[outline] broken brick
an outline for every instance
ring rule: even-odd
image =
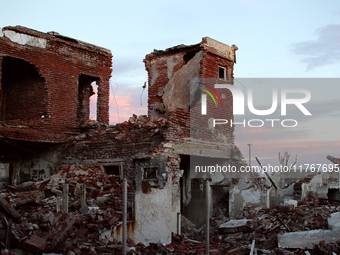
[[[43,252],[45,249],[46,243],[46,239],[40,237],[36,235],[32,235],[29,239],[26,239],[25,244],[26,248],[31,251],[39,254]]]

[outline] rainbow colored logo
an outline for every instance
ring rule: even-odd
[[[220,97],[215,89],[211,86],[207,84],[201,82],[197,82],[200,84],[206,87],[212,91],[217,97],[222,107],[222,102]],[[213,100],[215,104],[216,107],[217,105],[217,103],[214,96],[213,95],[209,90],[199,87],[197,87],[201,90],[207,93]]]

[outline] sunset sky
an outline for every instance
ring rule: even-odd
[[[2,0],[0,11],[0,27],[20,25],[44,32],[55,31],[61,34],[110,49],[113,55],[113,70],[111,82],[110,113],[111,124],[127,120],[133,114],[146,114],[147,102],[147,91],[143,91],[142,87],[147,78],[143,62],[144,57],[155,49],[162,50],[180,44],[190,45],[199,43],[203,37],[207,36],[229,45],[236,44],[239,49],[236,53],[237,63],[234,70],[234,78],[336,78],[340,78],[340,2],[335,0],[317,1],[288,0],[284,1],[272,0],[254,1],[250,0],[192,1],[127,1],[99,0],[65,1],[25,0],[8,1]],[[267,128],[256,129],[236,128],[235,136],[237,144],[247,160],[248,156],[248,143],[253,144],[251,153],[266,162],[277,163],[277,153],[288,149],[292,155],[298,154],[298,163],[330,163],[325,157],[329,154],[339,157],[340,136],[338,130],[340,118],[340,85],[337,79],[330,82],[321,81],[308,84],[303,80],[303,87],[309,88],[313,99],[305,106],[313,113],[311,118],[302,117],[297,129]],[[271,104],[270,97],[262,97],[270,90],[261,84],[256,87],[254,102],[260,105]],[[295,117],[294,108],[289,114]],[[245,88],[243,82],[238,87]]]

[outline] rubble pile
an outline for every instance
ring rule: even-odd
[[[101,151],[101,157],[105,158],[116,158],[121,157],[126,158],[132,155],[138,155],[138,157],[149,157],[163,152],[167,149],[162,144],[172,141],[180,142],[190,136],[188,123],[185,127],[183,123],[178,121],[174,118],[169,119],[161,117],[151,121],[147,116],[143,115],[138,116],[134,115],[128,120],[114,126],[92,121],[87,121],[82,127],[82,132],[76,133],[68,138],[63,145],[64,147],[62,151],[66,165],[69,160],[77,159],[80,161],[88,159],[98,158],[97,151]]]
[[[88,132],[84,133],[77,136],[71,137],[68,146],[73,144],[78,141],[85,140],[89,140],[94,141],[101,138],[112,138],[118,141],[124,141],[128,142],[139,141],[138,136],[147,134],[151,137],[157,134],[160,134],[162,129],[167,128],[170,122],[166,118],[162,117],[152,121],[145,115],[136,116],[138,115],[132,114],[134,115],[128,119],[130,120],[114,125],[107,125],[103,123],[98,123],[97,121],[89,120],[81,127]]]
[[[329,229],[327,221],[331,214],[340,211],[340,206],[331,203],[324,199],[320,199],[314,196],[310,195],[308,200],[299,202],[298,206],[295,207],[293,204],[279,204],[276,209],[260,208],[256,208],[249,206],[244,208],[243,216],[238,219],[229,221],[221,224],[221,221],[213,219],[211,223],[213,240],[221,240],[222,245],[238,245],[239,249],[248,249],[248,253],[244,254],[249,254],[251,242],[255,239],[258,254],[305,254],[302,250],[298,249],[293,252],[278,247],[277,235],[282,233],[303,231],[319,229]],[[326,245],[322,245],[321,249],[318,244],[319,249],[327,250]],[[313,254],[329,254],[327,253],[314,253],[310,251]],[[239,250],[236,254],[241,254]]]
[[[97,165],[71,165],[63,168],[48,180],[36,182],[29,182],[19,186],[13,186],[7,185],[7,192],[1,193],[3,199],[0,203],[4,207],[2,201],[10,209],[1,216],[2,222],[0,229],[1,248],[5,248],[4,235],[7,228],[6,222],[12,217],[13,221],[11,231],[11,245],[33,253],[19,253],[23,254],[40,254],[44,252],[56,252],[64,254],[94,254],[111,253],[117,249],[116,245],[117,241],[112,238],[101,238],[101,234],[107,230],[111,230],[122,221],[122,202],[123,184],[118,176],[106,175]],[[69,206],[68,213],[63,212],[61,197],[64,183],[69,183]],[[79,192],[79,187],[82,183],[86,184],[86,205],[81,207]],[[128,220],[132,220],[132,204],[130,199],[128,203]],[[132,183],[128,181],[128,195],[133,192]]]
[[[42,254],[55,253],[72,255],[77,254],[121,254],[123,245],[113,237],[112,230],[122,222],[122,202],[123,184],[119,176],[105,174],[97,164],[76,164],[63,167],[57,174],[53,175],[47,180],[26,182],[18,186],[6,185],[6,190],[1,191],[0,202],[0,248],[5,249],[7,232],[11,228],[11,254]],[[329,229],[327,220],[332,213],[340,212],[340,207],[334,201],[330,201],[310,195],[307,200],[295,204],[282,204],[273,209],[263,208],[245,207],[242,216],[235,219],[228,219],[227,196],[214,206],[213,216],[210,220],[210,237],[209,250],[211,254],[249,254],[251,250],[256,249],[257,254],[308,254],[331,254],[340,250],[340,242],[328,243],[322,241],[311,249],[298,249],[278,248],[278,236],[284,233],[323,229]],[[173,234],[171,244],[151,243],[147,246],[141,243],[136,244],[128,238],[128,254],[205,254],[206,249],[205,238],[205,226],[197,230],[193,224],[182,216],[182,221],[187,228],[182,230],[183,235]],[[133,183],[128,181],[128,220],[133,222]],[[68,184],[68,213],[64,212],[62,197],[65,184]],[[85,184],[86,190],[86,204],[81,207],[81,187]]]
[[[236,219],[227,220],[222,203],[217,204],[218,206],[214,208],[213,217],[210,221],[210,239],[209,248],[210,254],[250,254],[253,243],[256,250],[257,254],[264,254],[273,255],[280,254],[284,255],[289,254],[309,254],[313,255],[322,254],[332,254],[340,251],[340,241],[333,243],[327,243],[323,240],[318,244],[314,245],[313,249],[284,249],[278,247],[277,235],[282,233],[295,232],[318,229],[329,229],[327,221],[331,214],[340,211],[340,206],[334,203],[331,203],[326,200],[317,198],[311,195],[308,200],[300,202],[296,207],[293,205],[279,205],[276,209],[260,208],[256,208],[249,206],[244,208],[243,216]],[[206,249],[205,240],[205,227],[199,229],[195,229],[193,224],[182,216],[182,224],[186,227],[183,235],[172,234],[172,244],[165,245],[152,243],[146,247],[141,244],[136,244],[129,254],[205,254]],[[187,231],[191,229],[191,234]]]
[[[94,143],[107,142],[109,141],[119,147],[125,144],[134,144],[134,147],[142,149],[148,148],[151,152],[155,152],[160,142],[167,142],[190,137],[190,122],[189,124],[190,117],[188,112],[181,108],[179,108],[175,111],[168,112],[168,118],[160,117],[151,121],[146,115],[140,115],[138,116],[134,114],[128,119],[130,120],[114,125],[109,125],[92,120],[88,120],[81,126],[82,132],[77,135],[73,135],[69,137],[64,146],[67,148],[80,142],[87,141]],[[149,149],[148,144],[153,144]],[[126,152],[131,154],[131,151]]]

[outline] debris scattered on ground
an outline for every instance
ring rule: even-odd
[[[6,245],[7,229],[11,228],[11,248],[9,254],[86,254],[118,254],[122,252],[122,244],[106,233],[122,222],[122,194],[123,184],[119,176],[107,175],[98,165],[75,164],[66,166],[46,180],[41,181],[24,183],[20,186],[6,185],[6,190],[1,191],[0,202],[1,207],[0,246],[4,251]],[[209,249],[211,254],[249,254],[251,250],[255,251],[259,254],[308,254],[329,254],[340,252],[340,241],[336,240],[332,243],[327,243],[323,240],[306,248],[278,248],[278,236],[293,232],[317,230],[332,232],[331,228],[337,229],[336,222],[333,224],[340,211],[338,203],[310,195],[308,199],[297,204],[280,204],[274,209],[263,208],[245,207],[242,216],[235,219],[228,219],[224,203],[216,203],[210,223],[210,240]],[[136,244],[128,238],[128,254],[205,254],[205,226],[199,229],[182,215],[182,235],[173,234],[171,244],[151,243],[147,246],[141,243]],[[69,186],[68,197],[68,213],[63,212],[62,203],[63,188],[66,182]],[[81,187],[84,183],[86,187],[86,204],[81,207]],[[128,205],[128,220],[133,221],[133,213],[130,199]],[[133,193],[132,183],[128,181],[128,192]]]

